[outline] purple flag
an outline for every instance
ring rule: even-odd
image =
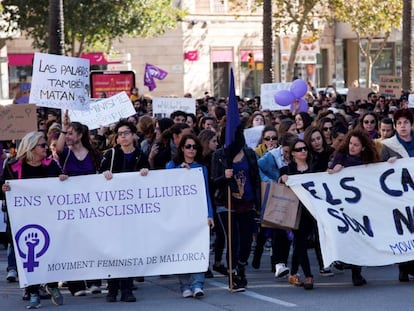
[[[235,93],[235,89],[233,69],[231,67],[230,76],[230,81],[229,94],[227,111],[226,118],[225,141],[225,148],[228,148],[235,139],[236,129],[241,124],[240,118],[237,99]]]
[[[166,78],[168,74],[167,72],[153,65],[147,63],[145,67],[144,82],[144,86],[148,87],[150,92],[156,88],[156,84],[154,78],[159,79],[157,80],[162,80]]]

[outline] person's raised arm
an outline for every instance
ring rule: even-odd
[[[68,110],[65,110],[62,123],[62,128],[56,144],[56,152],[58,153],[62,153],[64,149],[65,143],[65,135],[66,137],[68,126],[69,128],[70,121],[68,113]]]

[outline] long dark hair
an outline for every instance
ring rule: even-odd
[[[94,147],[90,138],[89,130],[88,126],[85,125],[79,122],[74,121],[69,124],[69,128],[70,126],[77,134],[81,134],[81,143],[88,151],[96,168],[98,168],[100,164],[101,156],[100,154],[95,147]]]
[[[177,148],[177,152],[176,155],[173,160],[175,165],[179,165],[179,164],[184,162],[184,153],[182,149],[183,149],[185,144],[188,139],[192,139],[198,147],[195,149],[197,150],[196,155],[194,161],[198,163],[201,163],[202,157],[202,147],[200,141],[195,134],[186,134],[182,136],[182,137]]]
[[[313,150],[311,143],[311,139],[312,135],[316,132],[320,133],[320,134],[322,138],[323,150],[326,151],[327,151],[329,146],[328,145],[322,132],[320,129],[320,128],[314,126],[310,126],[305,130],[304,135],[304,140],[309,149],[309,151],[313,153],[317,151]]]

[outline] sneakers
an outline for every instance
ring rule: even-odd
[[[204,296],[204,291],[200,288],[195,288],[194,290],[193,297],[195,298],[199,298],[203,296]]]
[[[243,292],[245,291],[245,287],[243,280],[235,273],[233,273],[232,276],[232,283],[230,288],[228,289],[231,290],[233,292]],[[247,283],[247,279],[246,281],[245,283]]]
[[[299,275],[297,274],[293,275],[290,275],[288,278],[288,282],[293,285],[296,286],[303,286],[303,282],[300,279]]]
[[[188,298],[193,296],[193,292],[189,289],[187,289],[182,292],[182,297],[184,298]]]
[[[321,277],[322,276],[329,277],[329,276],[333,276],[334,274],[331,270],[330,268],[322,268],[324,269],[320,269],[319,273]]]
[[[283,263],[279,263],[275,265],[275,277],[279,278],[288,275],[290,271],[288,267]]]
[[[221,274],[226,276],[228,275],[228,271],[226,267],[222,264],[216,265],[215,263],[213,266],[213,270]]]
[[[312,277],[307,277],[303,283],[304,289],[306,290],[310,290],[314,288],[314,282]]]
[[[121,296],[120,301],[127,302],[136,302],[136,298],[131,291],[126,291],[128,292],[123,292]]]
[[[86,296],[86,291],[84,290],[78,290],[80,291],[76,291],[73,295],[73,296],[78,297],[82,296]]]
[[[62,305],[63,303],[63,297],[58,288],[56,287],[52,287],[46,286],[46,292],[50,294],[52,303],[55,305]]]
[[[7,274],[6,280],[11,283],[17,281],[17,271],[14,269],[10,269]]]
[[[40,298],[38,294],[30,294],[30,298],[29,303],[26,307],[28,309],[39,309],[41,307]]]
[[[95,285],[91,285],[89,288],[89,290],[91,293],[92,294],[100,294],[101,292],[101,291],[100,287],[99,287]]]

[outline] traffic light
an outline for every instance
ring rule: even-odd
[[[255,63],[254,56],[252,52],[249,52],[248,55],[248,68],[252,70],[256,69],[255,68]]]

